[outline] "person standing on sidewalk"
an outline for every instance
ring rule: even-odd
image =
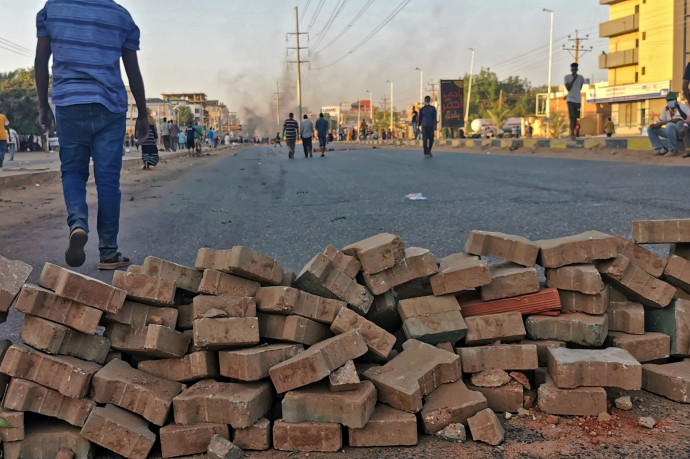
[[[324,118],[323,113],[319,113],[319,118],[316,123],[315,126],[319,143],[319,146],[321,150],[321,157],[325,157],[326,146],[327,142],[327,136],[329,127],[329,123]]]
[[[288,154],[289,159],[294,159],[295,147],[296,142],[297,134],[299,130],[299,125],[295,119],[293,113],[289,113],[289,118],[284,122],[283,129],[283,135],[286,141],[286,146],[287,144],[289,152]]]
[[[10,157],[9,161],[14,161],[14,157],[16,152],[18,151],[19,141],[18,135],[16,131],[10,125],[7,129],[8,135],[8,145],[9,149]]]
[[[607,137],[611,137],[614,132],[615,128],[614,124],[612,121],[611,117],[609,117],[604,127],[604,131]]]
[[[570,122],[569,130],[570,130],[570,140],[576,140],[576,133],[575,131],[580,117],[581,99],[581,91],[584,84],[584,77],[578,74],[578,63],[571,63],[571,74],[565,76],[564,79],[565,86],[568,91],[568,93],[565,98],[567,103]]]
[[[165,151],[170,151],[171,147],[170,142],[170,136],[169,125],[166,117],[164,117],[162,122],[160,131]],[[150,119],[149,124],[150,126]]]
[[[437,111],[435,107],[431,105],[431,99],[429,95],[424,98],[424,105],[419,112],[420,125],[422,130],[424,158],[431,158],[432,154],[431,152],[434,140],[434,135],[437,124]]]
[[[309,120],[307,115],[304,113],[303,120],[299,125],[300,136],[302,140],[305,157],[312,157],[312,140],[314,132],[314,128],[313,123]]]
[[[141,143],[148,135],[145,89],[137,58],[140,32],[128,11],[111,0],[91,0],[87,2],[70,2],[48,0],[37,15],[37,44],[35,62],[35,75],[38,99],[39,123],[45,131],[52,132],[56,121],[60,139],[60,152],[63,192],[68,215],[67,220],[70,232],[65,261],[71,267],[81,266],[86,260],[85,249],[89,232],[86,185],[89,175],[89,163],[92,158],[98,198],[97,228],[99,237],[100,269],[113,269],[130,265],[130,260],[119,253],[117,240],[121,206],[120,176],[128,103],[127,94],[120,72],[120,58],[124,65],[138,112],[135,131]],[[49,64],[51,53],[53,57],[53,82],[52,99],[57,108],[54,115],[48,102]]]
[[[178,126],[176,122],[173,122],[173,120],[168,120],[169,126],[169,133],[171,148],[174,153],[177,149],[178,141],[178,135],[180,131]]]

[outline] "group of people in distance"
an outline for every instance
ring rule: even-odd
[[[315,124],[310,121],[307,114],[303,114],[303,120],[299,124],[294,118],[294,114],[289,112],[289,116],[283,125],[283,139],[284,137],[288,148],[288,159],[294,159],[295,147],[298,133],[302,141],[305,158],[313,157],[313,139],[315,132],[319,143],[319,148],[321,152],[321,157],[325,157],[326,146],[329,127],[329,123],[324,118],[323,112],[319,114],[319,118]],[[280,133],[276,137],[276,146],[280,145]]]

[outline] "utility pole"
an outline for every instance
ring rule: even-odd
[[[296,34],[288,33],[288,35],[296,35],[296,47],[288,47],[288,49],[296,49],[296,61],[287,61],[290,63],[297,63],[297,98],[299,118],[298,118],[300,123],[302,119],[302,111],[301,88],[301,64],[310,62],[308,61],[301,60],[300,55],[300,51],[303,49],[309,49],[306,47],[300,47],[300,35],[307,35],[307,33],[299,33],[299,24],[298,7],[295,7],[296,27]]]
[[[276,98],[276,118],[278,127],[280,127],[280,96],[279,83],[277,80],[276,85],[277,90],[275,94]]]
[[[382,101],[384,115],[387,110],[387,105],[388,99],[386,97],[382,97],[381,99]]]
[[[473,69],[474,65],[475,51],[473,48],[468,48],[472,53],[470,72],[469,79],[469,83],[468,92],[465,110],[465,124],[469,123],[469,110],[471,98],[471,93],[473,77]]]
[[[435,104],[437,102],[436,91],[435,87],[439,84],[432,82],[428,84],[430,84],[432,93],[432,100]]]
[[[574,42],[574,45],[570,47],[566,47],[566,45],[563,45],[563,50],[570,52],[574,57],[575,64],[579,62],[580,53],[584,54],[593,50],[592,45],[588,48],[581,46],[581,42],[590,39],[588,34],[583,37],[579,37],[577,29],[575,32],[575,37],[573,38],[568,34],[568,41]]]
[[[550,117],[551,113],[550,110],[551,94],[552,74],[553,52],[553,40],[554,18],[554,11],[549,9],[543,8],[543,12],[550,12],[550,37],[549,54],[548,77],[547,99],[546,112],[547,121],[546,124],[546,138],[550,137]]]
[[[394,113],[394,98],[393,100],[394,93],[394,89],[393,82],[390,80],[386,80],[386,82],[390,83],[391,94],[391,98],[390,117],[390,128],[389,128],[393,133],[393,129],[394,119],[393,121]]]

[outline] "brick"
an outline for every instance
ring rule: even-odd
[[[19,411],[28,411],[51,417],[58,418],[78,427],[82,426],[93,409],[97,405],[94,401],[84,398],[79,399],[65,396],[56,391],[29,380],[13,378],[10,383],[3,404],[4,408]]]
[[[324,250],[323,254],[341,271],[351,278],[354,279],[361,268],[361,264],[358,259],[353,256],[345,254],[332,245],[330,245]]]
[[[561,302],[562,311],[573,312],[583,312],[588,314],[597,315],[605,314],[610,302],[610,294],[609,287],[605,286],[599,293],[593,295],[572,291],[563,290],[559,291],[559,295]]]
[[[491,278],[491,283],[480,287],[480,292],[482,300],[487,301],[518,296],[526,294],[534,293],[539,291],[539,282],[536,269],[532,267],[524,267],[510,262],[490,263],[489,266]]]
[[[363,373],[363,377],[372,381],[376,387],[379,401],[401,410],[414,413],[422,409],[422,397],[430,393],[442,384],[456,381],[461,378],[460,357],[420,341],[411,339],[406,341],[403,345],[403,351],[383,366],[370,368]]]
[[[362,278],[365,284],[374,295],[380,295],[393,288],[411,281],[433,275],[438,272],[438,266],[434,255],[427,249],[415,247],[405,248],[405,257],[394,266],[374,274],[363,274]]]
[[[271,436],[272,428],[271,421],[265,418],[261,418],[253,425],[249,427],[235,430],[233,438],[233,443],[243,450],[265,451],[271,448]]]
[[[283,451],[292,451],[297,450],[303,452],[335,452],[340,450],[343,445],[342,432],[341,424],[320,422],[306,422],[297,424],[285,423],[281,418],[275,421],[273,428],[273,441],[275,449]]]
[[[214,435],[207,447],[207,455],[208,459],[238,459],[244,457],[244,453],[241,448],[231,442],[226,438],[219,435]]]
[[[90,396],[96,403],[110,403],[140,415],[149,421],[159,426],[163,426],[168,418],[173,398],[183,390],[184,386],[178,382],[164,379],[157,377],[131,367],[128,363],[117,359],[110,362],[94,375]]]
[[[126,270],[127,272],[136,273],[144,273],[142,265],[138,265],[130,264],[127,268]]]
[[[485,398],[486,402],[486,406],[495,412],[505,412],[516,413],[519,409],[523,407],[523,395],[524,389],[522,385],[515,381],[498,387],[478,387],[470,385],[468,389],[472,391],[476,391],[482,394]]]
[[[545,268],[558,268],[567,265],[590,262],[600,260],[615,258],[618,253],[618,244],[614,236],[596,231],[588,231],[578,234],[559,238],[535,241],[536,244],[540,246],[540,251],[537,263]]]
[[[259,333],[259,319],[255,317],[247,317],[243,318],[231,317],[229,318],[212,318],[208,319],[204,318],[195,320],[193,324],[193,340],[196,347],[205,349],[214,350],[230,347],[252,346],[258,344],[260,340]]]
[[[65,325],[87,334],[94,334],[103,314],[100,310],[69,300],[59,297],[49,290],[33,285],[26,284],[22,289],[15,304],[17,310],[26,314],[33,315]]]
[[[174,424],[166,425],[160,429],[160,440],[162,457],[165,458],[205,453],[210,442],[214,435],[220,435],[227,439],[230,433],[227,424],[200,423],[186,425]]]
[[[663,333],[670,336],[670,351],[671,355],[675,355],[686,356],[690,355],[690,300],[674,299],[670,305],[662,309],[646,308],[645,313],[645,330],[649,332],[654,332]]]
[[[565,347],[565,342],[557,340],[523,340],[519,343],[524,344],[533,344],[537,346],[538,363],[540,367],[546,367],[548,360],[548,349],[554,347]]]
[[[690,403],[690,359],[686,359],[680,362],[659,365],[653,364],[646,364],[642,366],[642,388],[647,391],[663,396],[677,402],[684,403]]]
[[[469,418],[487,407],[487,399],[479,392],[468,389],[461,379],[458,381],[441,385],[426,396],[424,405],[421,411],[421,420],[425,433],[429,434],[433,434],[441,430],[451,423],[459,422],[465,424]]]
[[[402,323],[398,311],[398,301],[393,290],[389,290],[389,291],[381,295],[376,296],[368,313],[366,314],[366,318],[387,331],[392,332],[400,329]]]
[[[348,427],[357,428],[363,428],[373,413],[377,401],[376,389],[371,381],[363,381],[356,390],[337,392],[331,392],[326,383],[320,383],[290,391],[284,396],[282,403],[282,411],[283,421],[288,423],[313,422],[327,422],[338,423]]]
[[[609,331],[619,331],[631,334],[644,334],[644,307],[639,303],[626,301],[620,302],[611,301],[606,311],[608,318],[608,325]]]
[[[126,293],[124,290],[117,288],[95,279],[79,274],[75,272],[46,263],[43,270],[51,273],[48,277],[53,277],[54,273],[59,272],[51,286],[41,285],[54,291],[59,296],[107,312],[117,312],[122,306],[126,297]],[[42,273],[41,279],[45,278]]]
[[[638,220],[632,222],[632,235],[633,241],[639,244],[685,243],[690,242],[690,219],[669,219],[667,220]]]
[[[528,239],[521,236],[512,235],[496,232],[477,231],[472,230],[465,244],[465,253],[490,257],[510,261],[529,268],[535,265],[539,250],[539,246]]]
[[[474,440],[484,442],[494,446],[503,442],[505,434],[505,432],[500,422],[495,414],[491,409],[487,408],[470,417],[467,421],[471,433]]]
[[[108,403],[105,407],[98,407],[94,409],[84,425],[80,433],[82,437],[104,448],[131,459],[145,459],[152,448],[156,438],[155,434],[149,430],[148,423],[138,416]]]
[[[283,277],[280,285],[290,287],[292,286],[296,278],[296,275],[293,271],[289,270],[284,270],[283,273]]]
[[[532,340],[556,340],[597,347],[603,344],[608,332],[608,319],[606,315],[599,316],[595,316],[582,313],[571,313],[557,316],[532,315],[527,318],[525,324],[528,335]]]
[[[296,315],[283,316],[285,315],[267,314],[258,313],[259,333],[262,338],[266,338],[312,345],[324,340],[332,335],[327,325]]]
[[[400,300],[398,307],[398,311],[403,322],[403,328],[407,337],[429,343],[436,344],[443,342],[456,342],[466,336],[467,326],[460,312],[460,307],[456,298],[452,294],[443,296],[430,296]]]
[[[506,341],[517,341],[525,338],[526,332],[523,321],[522,316],[519,312],[509,312],[505,313],[475,316],[464,318],[467,325],[467,334],[464,341],[468,345],[484,344],[493,342],[497,340]]]
[[[0,412],[0,418],[9,424],[12,428],[0,428],[0,441],[5,442],[11,442],[23,440],[25,436],[24,421],[24,412],[1,409]]]
[[[615,236],[618,243],[620,244],[619,249],[619,253],[625,256],[634,264],[648,273],[652,276],[657,278],[661,276],[667,263],[667,261],[653,252],[643,247],[620,236]]]
[[[42,418],[27,424],[25,437],[24,441],[3,443],[5,459],[33,458],[57,458],[60,451],[65,448],[75,453],[77,459],[94,457],[95,447],[87,440],[80,436],[80,428],[52,419]]]
[[[558,268],[546,269],[546,286],[552,288],[577,292],[592,295],[598,294],[604,287],[601,276],[595,265],[591,264],[578,264]]]
[[[49,290],[54,291],[57,285],[57,282],[60,275],[64,268],[50,263],[45,263],[40,274],[39,281],[39,285],[44,288]]]
[[[372,356],[378,360],[386,360],[396,341],[394,336],[372,322],[361,316],[352,310],[343,307],[329,329],[335,334],[340,334],[350,330],[359,330],[362,334]]]
[[[0,312],[7,312],[15,298],[19,293],[22,287],[27,280],[33,268],[29,265],[18,260],[11,260],[0,255]]]
[[[73,357],[61,356],[55,356],[43,353],[23,344],[14,344],[7,351],[0,366],[0,371],[15,378],[27,379],[55,390],[68,397],[81,398],[87,394],[93,375],[102,367],[94,363],[81,360]]]
[[[202,276],[202,272],[195,269],[174,263],[169,261],[154,257],[149,256],[144,259],[141,273],[148,275],[160,277],[174,281],[177,288],[183,289],[192,292],[197,293]]]
[[[539,408],[542,412],[555,415],[582,416],[598,416],[598,414],[607,411],[607,397],[606,390],[601,387],[581,387],[574,389],[561,389],[556,386],[548,375],[546,375],[546,382],[540,385],[538,389],[538,400]]]
[[[294,314],[295,305],[300,295],[300,291],[296,288],[280,286],[272,286],[268,287],[262,287],[257,290],[256,295],[256,306],[259,311],[268,313],[279,314]]]
[[[278,285],[282,282],[283,274],[283,268],[279,262],[258,252],[242,246],[235,246],[231,249],[225,250],[217,250],[206,248],[200,248],[195,265],[197,270],[212,269],[242,277],[248,279],[273,285]]]
[[[419,278],[401,285],[394,288],[395,296],[400,299],[414,298],[415,297],[433,295],[433,290],[430,282],[430,278]]]
[[[470,373],[474,373],[492,369],[513,370],[532,370],[538,367],[537,349],[536,345],[522,344],[505,344],[500,345],[458,348],[456,350],[460,355],[462,359],[462,367],[464,372]]]
[[[491,277],[487,260],[478,260],[478,257],[460,253],[441,258],[438,273],[430,277],[430,282],[433,294],[437,296],[460,292],[470,288],[474,288],[489,284],[491,281]]]
[[[393,267],[405,257],[405,250],[403,242],[400,236],[387,233],[380,233],[342,248],[343,253],[354,257],[358,259],[362,266],[362,271],[366,274],[374,274]]]
[[[111,347],[116,350],[146,357],[157,358],[180,358],[185,355],[192,337],[170,328],[159,325],[137,326],[130,326],[122,324],[111,324],[106,329],[103,335],[111,340]]]
[[[374,411],[367,424],[362,428],[348,428],[349,447],[401,446],[412,446],[418,444],[417,424],[416,415],[398,410],[383,404],[377,404]]]
[[[674,255],[669,255],[667,264],[663,273],[664,280],[670,284],[686,291],[690,291],[690,260]]]
[[[274,344],[257,347],[235,350],[223,350],[218,353],[220,373],[222,376],[243,381],[258,381],[268,377],[270,368],[301,353],[304,349],[302,345],[298,344]]]
[[[490,370],[486,370],[476,373],[471,374],[470,381],[473,386],[484,387],[499,387],[508,384],[512,379],[508,373],[503,370],[497,369],[492,369]]]
[[[138,363],[137,368],[149,374],[165,379],[183,382],[186,382],[209,378],[215,378],[219,376],[218,354],[208,351],[199,351],[188,354],[181,358],[169,359],[146,360]]]
[[[248,383],[241,384],[218,382],[211,380],[202,380],[184,391],[173,399],[174,416],[175,422],[179,424],[192,424],[204,422],[229,424],[235,429],[250,427],[265,414],[270,410],[272,402],[272,392],[270,384],[266,382]]]
[[[557,289],[549,288],[543,289],[536,293],[509,298],[484,302],[476,298],[464,300],[458,298],[461,302],[461,310],[464,317],[517,311],[524,315],[533,314],[550,314],[560,312],[561,306],[559,294]]]
[[[75,454],[71,449],[65,448],[61,448],[63,449],[60,449],[55,457],[55,459],[74,459],[75,455]]]
[[[620,348],[611,347],[604,349],[579,349],[553,348],[549,350],[549,356],[548,365],[549,373],[553,381],[559,388],[568,389],[584,386],[591,386],[616,387],[628,390],[639,390],[641,386],[641,365],[630,353]]]
[[[357,390],[360,385],[360,380],[354,362],[350,360],[343,366],[335,370],[329,375],[328,386],[331,392],[337,392]]]
[[[199,287],[199,293],[203,293],[213,295],[228,295],[248,297],[253,297],[260,286],[260,283],[229,274],[214,270],[206,269],[203,274]]]
[[[331,338],[324,340],[289,359],[270,367],[269,374],[277,393],[281,393],[319,381],[347,362],[361,356],[367,352],[367,346],[360,330],[352,330]]]
[[[158,307],[132,301],[125,301],[123,307],[116,313],[106,313],[104,317],[104,321],[109,322],[114,322],[129,325],[138,325],[142,326],[150,324],[153,317],[159,317],[162,321],[162,325],[173,329],[176,327],[178,318],[178,309],[171,307]]]
[[[641,303],[646,306],[653,307],[662,308],[668,305],[675,294],[675,288],[667,283],[651,276],[645,271],[631,263],[629,259],[622,255],[618,255],[615,259],[597,264],[597,268],[605,279],[612,283],[615,287],[621,291],[630,299]]]
[[[36,316],[26,315],[19,335],[22,342],[34,348],[49,354],[56,354],[70,356],[100,364],[103,364],[110,349],[110,340],[102,336],[82,333],[71,329],[63,325],[40,318]]]
[[[144,274],[139,274],[116,270],[113,277],[112,285],[127,292],[127,297],[132,300],[147,304],[159,306],[173,306],[176,288],[176,283],[172,280]]]
[[[304,291],[300,291],[293,313],[325,324],[331,324],[340,310],[347,307],[347,302],[335,299],[321,297]]]
[[[371,293],[363,286],[359,284],[341,271],[323,254],[319,253],[307,263],[297,276],[295,283],[300,289],[310,293],[328,298],[332,298],[339,299],[346,302],[357,311],[365,315],[368,311],[373,300]]]
[[[612,346],[627,350],[638,362],[646,362],[663,359],[669,357],[670,351],[670,337],[662,333],[655,333],[651,332],[637,335],[632,335],[620,332],[609,332],[609,337],[607,341]]]

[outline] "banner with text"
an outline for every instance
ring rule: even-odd
[[[441,92],[441,127],[446,128],[459,128],[464,126],[464,84],[463,80],[441,80],[440,84]]]

